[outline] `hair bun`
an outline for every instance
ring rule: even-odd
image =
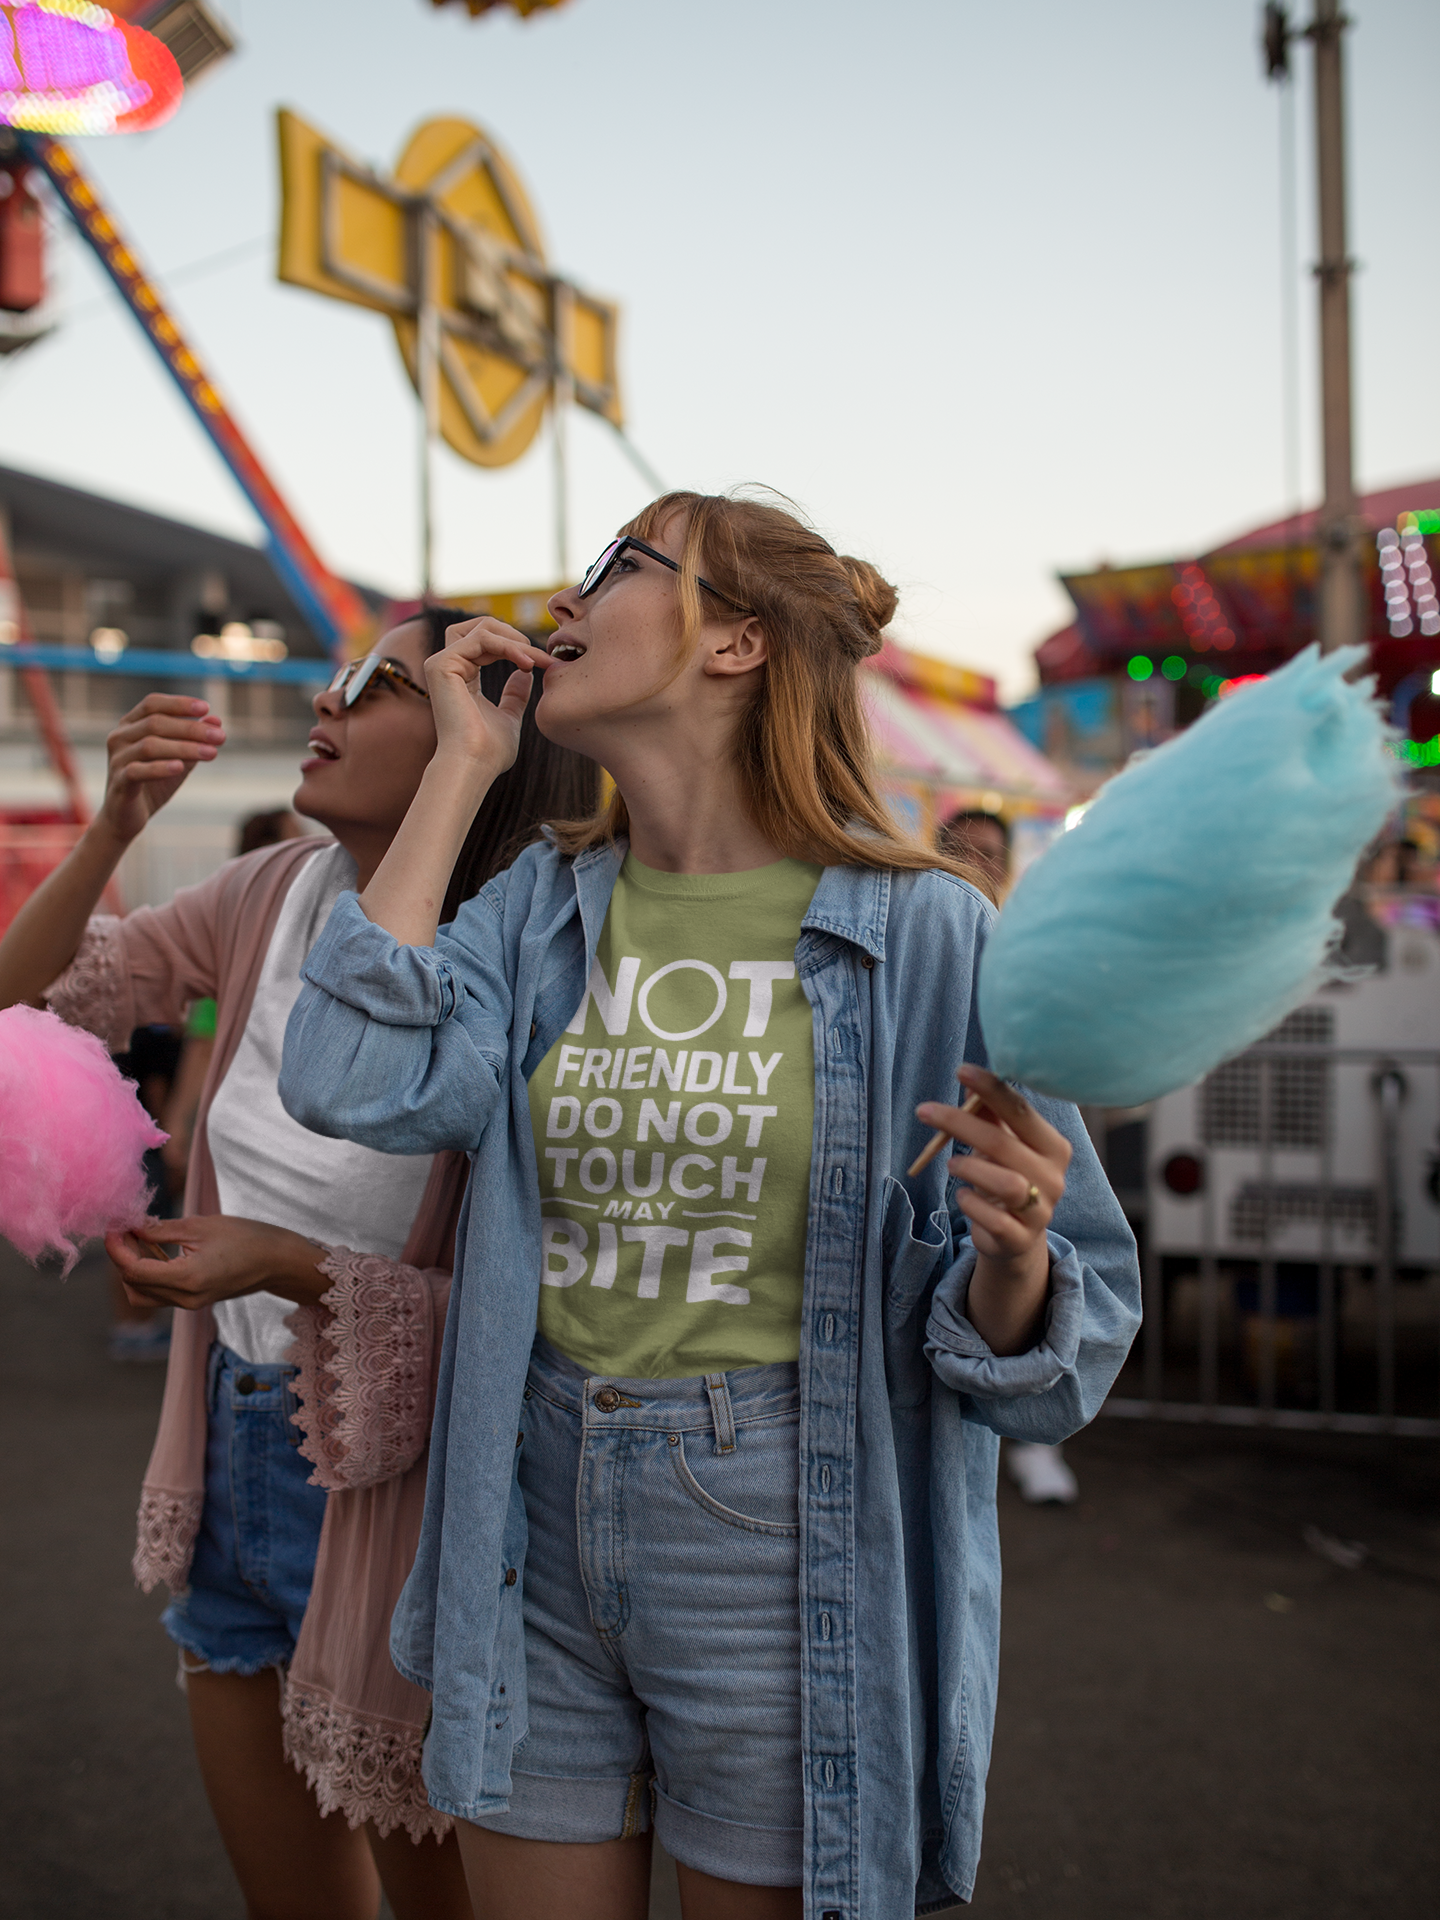
[[[879,652],[882,644],[881,635],[894,616],[898,603],[897,592],[870,562],[849,556],[839,556],[856,598],[861,621],[872,641],[868,653]]]

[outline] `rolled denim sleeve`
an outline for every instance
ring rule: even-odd
[[[444,938],[434,948],[406,947],[366,918],[354,893],[342,894],[303,968],[304,984],[287,1026],[279,1089],[286,1111],[311,1131],[399,1154],[474,1149],[500,1099],[507,1075],[512,1002],[501,954],[497,906],[481,897],[471,923],[481,935],[468,947]],[[486,941],[487,923],[496,937]]]
[[[1047,1236],[1050,1252],[1050,1288],[1040,1338],[1028,1351],[997,1356],[967,1317],[968,1292],[979,1255],[967,1234],[954,1261],[936,1285],[925,1335],[925,1354],[938,1378],[966,1398],[973,1416],[1005,1438],[1059,1444],[1096,1416],[1126,1357],[1140,1323],[1140,1277],[1134,1238],[1074,1109],[1038,1099],[1033,1103],[1070,1138],[1074,1152],[1063,1197]]]

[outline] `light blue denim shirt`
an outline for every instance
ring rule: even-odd
[[[928,1135],[913,1115],[920,1100],[953,1097],[955,1064],[986,1059],[974,1001],[976,966],[993,911],[974,890],[947,874],[827,868],[804,920],[795,958],[814,1019],[815,1110],[799,1370],[802,1399],[799,1474],[806,1920],[889,1920],[970,1897],[977,1866],[998,1670],[1000,1568],[995,1491],[1000,1436],[1058,1443],[1096,1415],[1140,1320],[1136,1247],[1073,1107],[1036,1100],[1075,1146],[1065,1195],[1051,1225],[1051,1294],[1039,1343],[1018,1357],[996,1357],[965,1315],[975,1253],[942,1156],[912,1182],[903,1173]],[[512,1749],[527,1729],[521,1605],[526,1532],[515,1441],[537,1313],[542,1215],[526,1082],[579,1006],[625,845],[568,858],[535,846],[464,908],[433,949],[401,947],[344,895],[311,954],[287,1034],[280,1093],[289,1112],[315,1131],[403,1154],[462,1148],[473,1156],[439,1380],[422,1538],[391,1632],[397,1668],[435,1696],[424,1771],[433,1805],[466,1820],[507,1806]]]

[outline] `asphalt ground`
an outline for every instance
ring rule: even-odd
[[[1440,1445],[1169,1429],[1102,1420],[1067,1449],[1082,1484],[1078,1507],[1030,1510],[1002,1483],[1005,1588],[1001,1694],[982,1872],[973,1910],[983,1920],[1213,1920],[1431,1920],[1440,1873],[1440,1823],[1434,1818],[1440,1729]],[[242,1909],[194,1773],[172,1651],[156,1624],[162,1597],[137,1594],[128,1573],[135,1494],[155,1424],[163,1369],[117,1366],[106,1359],[104,1270],[91,1260],[63,1284],[0,1251],[0,1443],[5,1581],[0,1594],[0,1911],[10,1920],[241,1920]],[[672,1872],[658,1861],[653,1920],[678,1920]],[[1335,1542],[1364,1544],[1359,1566],[1337,1564]]]

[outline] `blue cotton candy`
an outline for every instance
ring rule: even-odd
[[[984,953],[978,987],[979,1012],[993,1068],[1008,1079],[1078,1103],[1128,1107],[1191,1083],[1270,1030],[1335,969],[1326,959],[1340,932],[1331,910],[1351,882],[1356,863],[1399,799],[1399,774],[1369,682],[1353,686],[1342,678],[1364,652],[1350,647],[1322,657],[1313,645],[1266,681],[1239,690],[1180,736],[1111,780],[1075,829],[1063,835],[1017,883]]]

